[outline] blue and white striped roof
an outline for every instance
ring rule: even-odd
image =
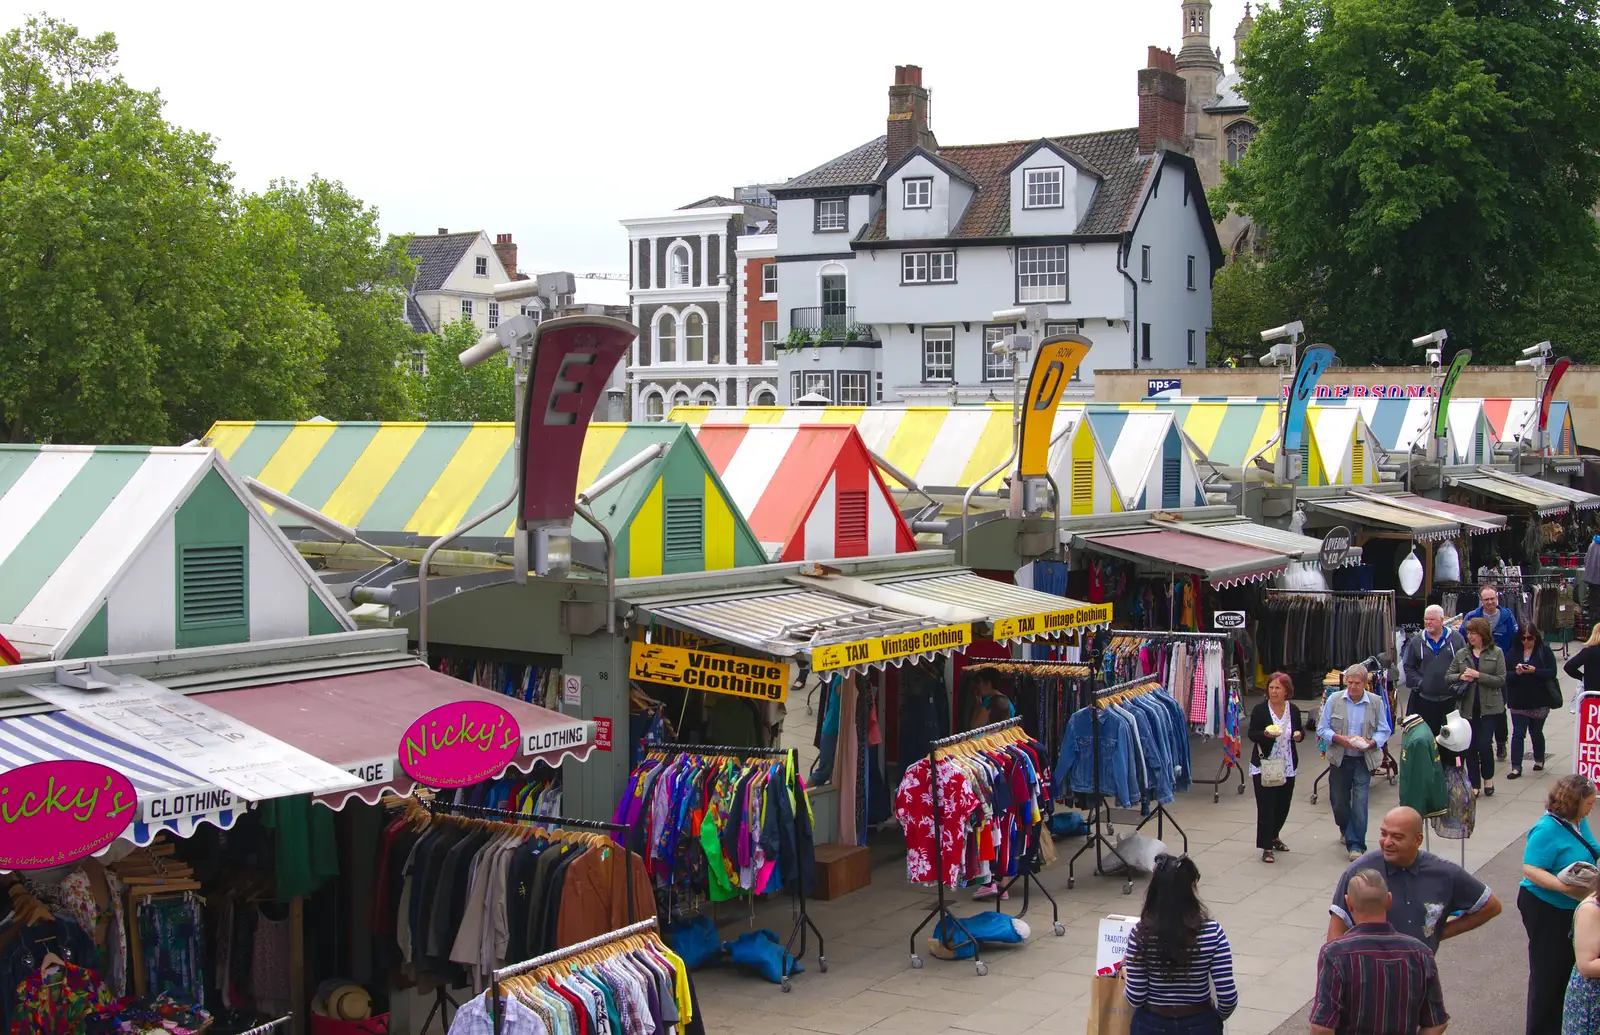
[[[231,796],[208,782],[163,760],[157,755],[125,743],[62,711],[0,719],[0,773],[38,762],[57,761],[91,761],[111,767],[129,778],[139,796],[139,810],[122,837],[140,846],[149,844],[162,830],[183,838],[192,835],[199,824],[210,823],[223,829],[231,828],[242,809],[227,808],[193,811],[178,819],[148,821],[151,801],[187,794],[207,795],[231,803]]]

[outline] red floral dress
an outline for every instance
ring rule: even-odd
[[[928,759],[921,759],[908,768],[895,795],[895,813],[906,835],[908,880],[930,884],[935,881],[933,800]],[[939,850],[943,884],[958,888],[962,883],[966,853],[966,836],[972,819],[982,808],[982,801],[971,785],[968,775],[954,764],[941,764],[939,771],[940,839]]]

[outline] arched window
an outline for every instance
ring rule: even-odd
[[[772,406],[776,405],[776,399],[775,395],[771,389],[764,387],[755,392],[751,405],[760,406]]]
[[[1229,165],[1234,165],[1243,159],[1256,134],[1256,127],[1248,121],[1240,120],[1227,127],[1225,132],[1226,148],[1226,160]]]
[[[705,320],[699,313],[691,312],[684,317],[684,333],[685,343],[684,358],[686,362],[695,363],[705,362]]]
[[[691,397],[687,391],[681,389],[673,393],[671,404],[673,408],[690,405]]]
[[[677,357],[677,319],[671,312],[660,315],[656,323],[656,346],[657,362],[666,363],[675,362]]]
[[[704,388],[699,393],[697,401],[700,406],[717,406],[717,400],[715,392],[709,388]]]
[[[669,254],[670,286],[690,286],[690,254],[687,246],[679,245],[671,250]]]
[[[658,392],[650,392],[644,397],[645,417],[647,421],[660,421],[664,419],[664,397]]]

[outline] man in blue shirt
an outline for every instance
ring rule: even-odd
[[[1369,691],[1370,676],[1365,666],[1357,663],[1344,672],[1345,689],[1332,694],[1323,706],[1318,726],[1318,735],[1327,746],[1326,757],[1329,767],[1330,801],[1349,859],[1354,861],[1367,851],[1366,841],[1371,773],[1381,767],[1383,746],[1392,732],[1392,723],[1384,703]]]
[[[1503,653],[1509,657],[1512,646],[1516,643],[1519,626],[1517,619],[1509,610],[1500,607],[1497,589],[1493,584],[1485,584],[1480,591],[1480,606],[1464,615],[1464,621],[1481,616],[1489,623],[1493,640]],[[1493,722],[1497,759],[1505,762],[1507,755],[1508,726],[1507,714],[1503,709],[1499,714],[1488,718]]]

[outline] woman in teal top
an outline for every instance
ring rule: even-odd
[[[1547,796],[1547,813],[1533,825],[1527,836],[1517,905],[1528,937],[1529,974],[1526,1021],[1526,1035],[1560,1035],[1566,989],[1575,961],[1572,939],[1573,910],[1595,889],[1589,886],[1568,885],[1558,878],[1562,870],[1576,862],[1594,864],[1600,860],[1600,848],[1586,820],[1596,801],[1596,789],[1587,777],[1569,774],[1555,781]]]

